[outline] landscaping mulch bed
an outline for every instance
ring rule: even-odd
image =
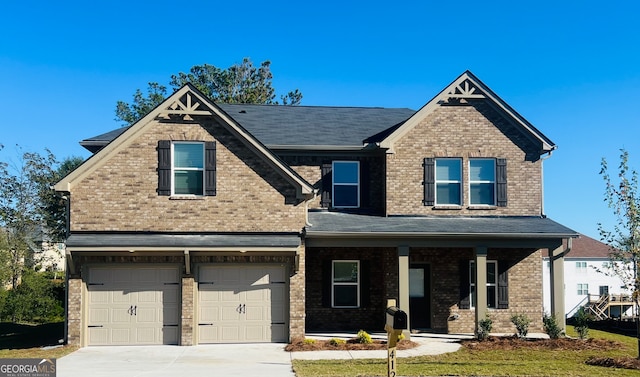
[[[375,340],[369,344],[358,343],[356,339],[351,339],[342,344],[333,344],[328,340],[320,340],[300,339],[294,341],[285,347],[285,351],[291,352],[308,351],[333,350],[387,350],[387,341]],[[396,344],[398,350],[410,349],[416,347],[418,344],[414,342],[406,340],[402,340]]]

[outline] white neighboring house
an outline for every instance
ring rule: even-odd
[[[631,301],[624,302],[629,299],[629,292],[623,288],[622,280],[616,276],[609,276],[599,271],[603,271],[610,262],[609,256],[610,252],[609,246],[585,235],[581,234],[579,238],[573,238],[572,249],[564,258],[565,304],[567,318],[571,318],[581,306],[589,305],[604,316],[615,318],[631,315]],[[551,313],[550,276],[550,263],[548,255],[543,255],[543,285],[544,313]]]
[[[65,246],[64,242],[56,242],[50,239],[47,233],[42,228],[38,228],[34,237],[33,242],[29,245],[32,250],[34,257],[41,266],[40,271],[44,271],[65,272]]]

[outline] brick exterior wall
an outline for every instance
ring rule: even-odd
[[[423,120],[406,135],[395,143],[394,153],[387,156],[387,194],[386,199],[387,215],[442,215],[447,216],[488,215],[536,216],[541,214],[541,164],[537,148],[510,124],[486,104],[478,103],[472,105],[440,106]],[[423,183],[424,176],[423,159],[428,157],[457,157],[463,159],[463,204],[461,208],[453,210],[439,209],[423,205],[424,194]],[[474,157],[507,158],[507,184],[508,206],[489,209],[469,209],[468,170],[468,159]]]
[[[83,313],[82,309],[83,301],[83,281],[78,277],[70,277],[67,282],[68,298],[67,325],[67,344],[74,346],[83,346],[82,334],[84,333],[84,322],[82,318]]]
[[[190,346],[196,344],[195,334],[194,330],[196,325],[195,320],[195,308],[196,286],[194,277],[191,275],[182,277],[182,296],[181,319],[181,330],[180,345],[185,346]]]
[[[71,191],[71,231],[158,231],[181,232],[300,232],[304,225],[305,206],[296,201],[294,187],[218,123],[198,124],[162,123],[157,122],[145,132],[76,185]],[[159,140],[200,141],[216,141],[217,195],[198,198],[193,200],[178,199],[157,195],[158,176],[157,145]]]
[[[361,329],[371,332],[379,332],[384,330],[384,310],[388,298],[398,298],[398,263],[397,250],[393,248],[381,248],[377,249],[365,248],[307,248],[307,255],[306,298],[307,302],[306,313],[306,328],[308,332],[319,331],[347,331],[356,332]],[[362,283],[367,291],[360,294],[369,294],[368,302],[358,309],[346,308],[333,308],[323,305],[323,294],[327,289],[323,288],[323,284],[331,284],[323,276],[323,267],[332,260],[360,260],[362,270],[364,262],[368,262],[369,272],[365,277],[361,270],[361,278],[368,280],[368,284]]]

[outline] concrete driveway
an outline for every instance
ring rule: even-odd
[[[296,376],[292,371],[290,354],[283,351],[285,344],[234,344],[228,345],[168,346],[128,346],[106,347],[86,347],[57,360],[57,377],[152,377],[233,376],[292,377]]]

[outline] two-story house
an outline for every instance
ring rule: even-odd
[[[70,230],[67,245],[69,295],[68,310],[68,341],[80,345],[125,344],[198,344],[228,342],[284,342],[312,331],[354,330],[382,331],[386,301],[392,297],[409,316],[410,329],[472,334],[485,314],[494,319],[494,331],[512,332],[511,314],[526,313],[532,320],[532,331],[542,331],[542,281],[541,250],[548,249],[554,258],[551,266],[561,267],[565,241],[578,235],[542,214],[542,158],[557,147],[472,74],[466,71],[417,111],[406,109],[215,104],[189,84],[178,90],[137,123],[81,142],[96,154],[54,187],[69,198]],[[551,278],[554,312],[564,313],[562,268],[555,268]]]

